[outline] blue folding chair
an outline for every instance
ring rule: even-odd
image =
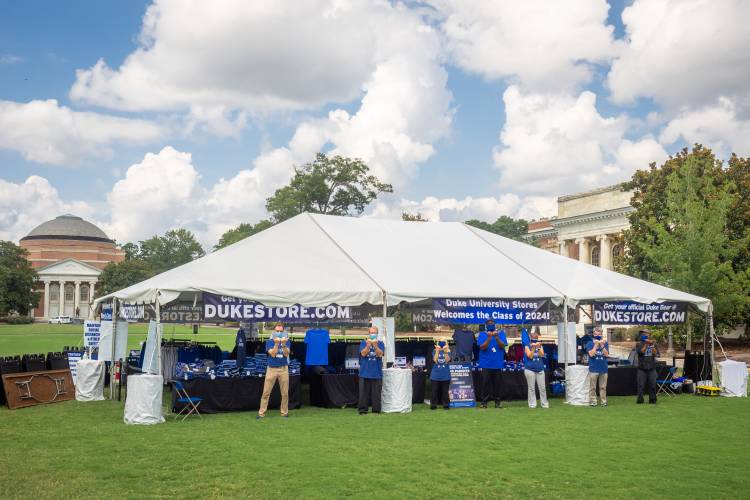
[[[203,398],[199,397],[191,397],[187,392],[183,384],[180,381],[174,380],[174,387],[177,394],[176,405],[181,403],[184,407],[178,412],[174,414],[176,420],[181,415],[183,415],[182,422],[190,415],[194,413],[198,415],[201,419],[202,417],[198,408]],[[187,413],[183,414],[187,409]]]
[[[669,396],[675,396],[676,392],[672,389],[671,385],[673,382],[674,375],[676,371],[676,367],[670,367],[666,378],[656,380],[658,386],[657,395],[663,393]]]

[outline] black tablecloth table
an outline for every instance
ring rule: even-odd
[[[218,378],[214,380],[200,378],[186,381],[181,381],[189,396],[203,398],[199,407],[200,413],[210,413],[240,411],[255,411],[259,410],[265,378]],[[300,376],[289,376],[289,409],[297,409],[301,407],[301,387]],[[269,409],[279,409],[281,400],[278,383],[273,388],[269,401]],[[172,407],[179,411],[183,406],[176,404],[176,394],[173,389],[172,396]]]
[[[624,367],[611,367],[608,369],[607,392],[607,396],[635,396],[637,393],[637,367],[626,366]]]
[[[333,408],[356,407],[358,403],[359,380],[357,374],[324,374],[310,377],[310,399],[311,405],[320,407]],[[412,372],[412,403],[424,403],[425,396],[426,372]]]
[[[526,400],[528,396],[528,388],[525,376],[523,371],[503,371],[501,377],[501,399],[506,401],[513,400]],[[473,371],[472,374],[476,401],[481,401],[482,397],[481,371]],[[552,379],[551,372],[547,371],[545,374],[546,387],[548,396],[551,396],[550,383]]]

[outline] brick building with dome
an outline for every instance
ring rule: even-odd
[[[83,319],[91,317],[90,305],[94,296],[99,275],[109,262],[119,263],[125,259],[125,253],[97,226],[74,215],[66,214],[40,224],[19,241],[19,245],[28,251],[28,260],[39,276],[38,289],[41,295],[40,300],[33,311],[33,317],[37,320],[44,320],[57,316],[67,316]]]

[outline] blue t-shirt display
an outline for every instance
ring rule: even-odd
[[[505,355],[505,349],[498,344],[497,340],[498,338],[502,341],[504,345],[507,345],[507,340],[505,332],[501,330],[496,337],[494,335],[485,351],[480,348],[488,338],[487,332],[481,332],[477,339],[477,345],[480,346],[479,353],[479,368],[496,369],[503,369],[505,365],[504,359]]]
[[[532,356],[530,358],[526,353],[524,348],[525,355],[524,360],[524,364],[525,368],[531,371],[536,372],[542,372],[544,369],[544,356],[541,355],[539,348],[532,348],[529,342],[529,348],[532,352]]]
[[[304,340],[306,347],[305,364],[309,366],[328,366],[328,347],[330,340],[329,331],[325,329],[312,329],[307,331]]]
[[[359,377],[367,379],[382,379],[382,358],[377,358],[374,347],[370,346],[369,350],[366,356],[360,356]],[[366,341],[361,341],[359,351],[361,352],[367,345]],[[381,351],[385,349],[383,341],[378,341],[378,346]]]
[[[283,344],[279,343],[279,348],[275,357],[272,357],[269,353],[268,358],[268,367],[279,367],[288,366],[288,358],[283,354],[283,350],[282,345],[285,344],[287,348],[290,348],[290,341],[286,340]],[[274,348],[274,341],[271,339],[267,340],[265,345],[267,353]]]
[[[607,373],[608,369],[607,358],[605,357],[601,348],[600,348],[595,351],[595,356],[589,358],[589,371],[593,373]],[[594,341],[589,341],[585,347],[587,354],[594,346]],[[604,346],[608,351],[608,342],[605,341]]]
[[[448,381],[451,379],[450,374],[449,365],[448,365],[445,352],[440,351],[437,356],[437,362],[433,363],[432,369],[431,370],[430,379],[434,381]],[[432,353],[433,359],[435,355],[435,349]]]
[[[453,338],[456,345],[456,356],[460,356],[469,358],[473,358],[473,353],[474,333],[469,330],[462,330],[458,329],[454,331]]]

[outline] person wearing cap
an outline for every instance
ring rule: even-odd
[[[528,344],[524,346],[524,373],[527,383],[528,391],[527,396],[529,408],[536,408],[537,403],[536,396],[536,388],[539,392],[539,396],[542,408],[549,408],[549,404],[547,399],[544,366],[544,360],[545,354],[543,346],[539,337],[540,333],[538,327],[531,332]]]
[[[280,412],[282,417],[288,417],[288,395],[289,383],[288,360],[290,349],[290,343],[288,335],[284,330],[283,325],[279,323],[275,327],[275,331],[270,339],[266,341],[265,348],[268,355],[268,363],[266,371],[263,391],[258,415],[256,419],[263,419],[267,410],[270,393],[278,380],[281,397],[281,401]]]
[[[367,338],[360,343],[359,376],[359,387],[358,410],[360,415],[366,414],[371,404],[373,413],[380,413],[381,409],[382,373],[382,358],[384,354],[385,347],[383,342],[378,340],[378,329],[370,326]]]
[[[597,407],[597,402],[596,387],[599,386],[599,398],[603,407],[607,407],[607,397],[606,393],[607,389],[608,371],[607,357],[609,356],[608,343],[602,336],[602,327],[596,326],[593,331],[593,338],[587,344],[585,348],[589,358],[589,394],[590,406]]]
[[[449,368],[449,364],[451,360],[451,352],[445,337],[439,337],[433,352],[433,363],[430,375],[431,387],[431,394],[430,407],[432,410],[436,409],[438,404],[442,405],[445,410],[449,409],[449,389],[451,377]]]
[[[647,384],[648,385],[649,401],[650,404],[656,404],[657,400],[656,394],[657,384],[656,359],[659,355],[658,347],[650,337],[651,332],[647,329],[643,329],[639,331],[639,341],[636,345],[636,351],[638,363],[637,380],[637,403],[641,405],[644,401],[643,395]]]
[[[507,339],[504,331],[497,332],[495,328],[495,324],[493,320],[488,320],[485,327],[485,331],[480,333],[477,338],[477,343],[479,347],[479,366],[481,370],[482,399],[481,408],[487,408],[487,404],[490,399],[494,399],[495,403],[495,408],[501,408],[501,384],[502,370],[505,365],[504,358]]]

